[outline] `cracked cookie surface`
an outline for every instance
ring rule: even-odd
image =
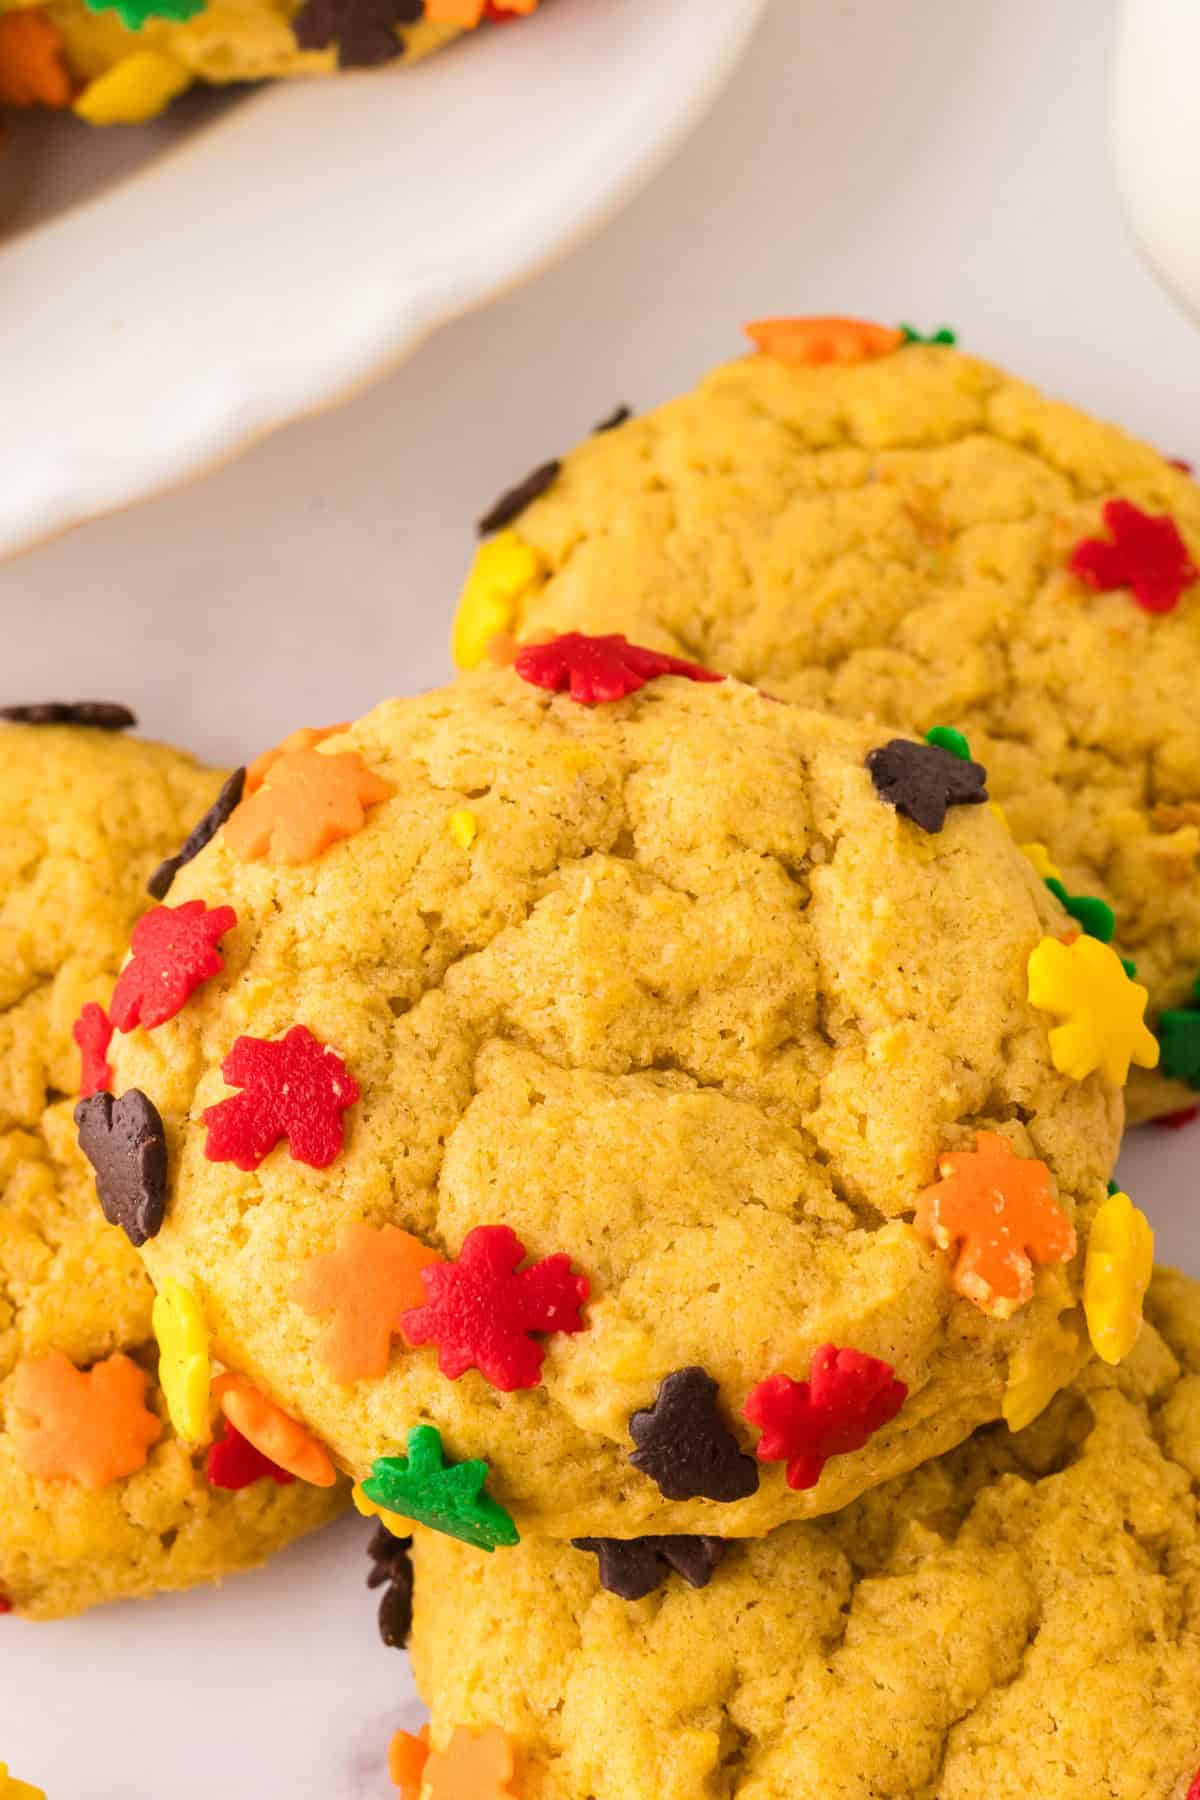
[[[172,1433],[153,1375],[157,1360],[151,1327],[152,1285],[131,1246],[100,1214],[90,1170],[76,1147],[72,1110],[80,1066],[70,1029],[84,1001],[107,1002],[134,923],[147,906],[146,881],[159,860],[173,852],[216,794],[221,776],[164,747],[80,728],[0,726],[0,1594],[17,1612],[36,1619],[68,1615],[98,1602],[194,1584],[253,1564],[333,1513],[337,1504],[315,1490],[261,1483],[236,1494],[210,1489],[200,1462]],[[24,1467],[18,1441],[24,1419],[14,1401],[15,1373],[23,1358],[41,1358],[58,1350],[84,1369],[118,1352],[132,1356],[150,1377],[148,1407],[162,1420],[163,1433],[142,1469],[95,1492],[72,1480],[35,1477]]]
[[[422,1424],[439,1428],[447,1458],[488,1463],[488,1492],[525,1528],[560,1534],[685,1530],[738,1535],[834,1508],[999,1415],[1013,1359],[1040,1366],[1078,1323],[1084,1245],[1118,1145],[1120,1094],[1097,1076],[1070,1082],[1052,1067],[1045,1016],[1025,999],[1028,955],[1067,920],[987,805],[953,807],[940,834],[924,832],[880,800],[865,766],[872,730],[771,702],[736,681],[704,686],[669,675],[619,703],[585,708],[501,670],[380,708],[320,742],[315,758],[353,754],[390,789],[352,836],[296,866],[242,858],[236,817],[178,878],[170,900],[234,906],[239,922],[221,943],[226,965],[167,1023],[114,1044],[115,1089],[141,1088],[162,1113],[170,1153],[166,1224],[143,1252],[154,1276],[202,1286],[216,1351],[314,1432],[359,1480]],[[473,1366],[454,1381],[439,1371],[437,1345],[404,1343],[396,1310],[385,1373],[337,1380],[322,1348],[331,1318],[295,1296],[360,1227],[401,1227],[443,1258],[457,1258],[473,1227],[507,1226],[531,1258],[562,1256],[591,1284],[582,1330],[543,1335],[539,1385],[503,1393]],[[631,1463],[630,1421],[674,1371],[701,1365],[716,1384],[718,1417],[748,1453],[756,1434],[739,1415],[751,1389],[774,1372],[805,1378],[816,1349],[830,1343],[887,1361],[909,1390],[903,1408],[856,1453],[833,1456],[815,1488],[789,1489],[780,1463],[762,1464],[757,1491],[732,1500],[670,1499]],[[970,1147],[978,1130],[999,1132],[1019,1155],[1041,1159],[1080,1241],[1075,1258],[1039,1271],[1032,1301],[1002,1322],[953,1292],[949,1258],[912,1229],[915,1201],[946,1149]],[[336,1052],[361,1095],[344,1113],[345,1149],[316,1169],[278,1145],[251,1169],[207,1158],[204,1112],[231,1099],[221,1067],[239,1036],[278,1041],[299,1026]]]
[[[1152,1326],[1119,1372],[1093,1365],[1021,1434],[990,1426],[960,1448],[865,1496],[837,1515],[729,1547],[705,1588],[695,1592],[676,1575],[633,1604],[600,1590],[594,1557],[542,1540],[488,1561],[424,1530],[415,1536],[414,1666],[440,1748],[456,1726],[500,1725],[514,1746],[520,1800],[982,1800],[1183,1800],[1200,1764],[1200,1521],[1200,1283],[1160,1271],[1147,1300]]]
[[[1047,844],[1070,892],[1102,896],[1115,910],[1117,941],[1151,992],[1151,1015],[1189,1004],[1200,959],[1200,737],[1193,691],[1200,662],[1200,587],[1189,588],[1168,616],[1141,612],[1127,589],[1097,594],[1068,573],[1071,550],[1084,538],[1103,536],[1102,505],[1116,495],[1176,520],[1195,562],[1200,560],[1200,488],[1153,449],[954,349],[914,346],[858,367],[795,368],[755,355],[714,370],[695,391],[589,440],[564,458],[554,483],[511,526],[540,568],[496,622],[518,637],[569,630],[610,631],[705,662],[785,698],[919,732],[941,723],[965,730],[1019,841]],[[1135,1072],[1128,1091],[1131,1120],[1186,1106],[1191,1089],[1158,1073]]]

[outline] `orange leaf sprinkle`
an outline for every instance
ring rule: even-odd
[[[309,748],[284,752],[269,771],[262,787],[237,807],[225,827],[225,842],[243,859],[295,865],[313,860],[331,845],[360,831],[365,821],[366,809],[392,796],[392,786],[372,771],[356,751],[327,755]]]
[[[336,1250],[312,1258],[292,1288],[292,1298],[310,1315],[333,1314],[317,1345],[317,1353],[336,1380],[345,1383],[382,1377],[388,1366],[392,1337],[401,1333],[400,1319],[406,1311],[422,1306],[428,1298],[419,1271],[443,1260],[439,1254],[408,1233],[390,1224],[377,1229],[358,1221],[345,1227]]]
[[[914,1223],[916,1231],[945,1250],[958,1248],[952,1280],[956,1290],[994,1318],[1007,1319],[1033,1296],[1033,1263],[1044,1264],[1068,1260],[1076,1253],[1076,1234],[1071,1222],[1052,1196],[1049,1170],[1043,1162],[1018,1156],[1006,1139],[997,1133],[978,1131],[975,1150],[952,1152],[940,1157],[938,1168],[942,1179],[919,1195]]]
[[[63,59],[64,38],[42,7],[31,7],[0,13],[0,106],[25,108],[40,104],[62,110],[71,105],[76,88]]]
[[[500,22],[513,18],[530,15],[536,10],[540,0],[426,0],[424,17],[427,23],[453,26],[465,30],[479,26],[485,18]]]
[[[424,1725],[416,1736],[402,1730],[397,1731],[390,1742],[388,1756],[389,1777],[399,1790],[399,1800],[419,1800],[424,1770],[429,1757],[429,1725]]]
[[[115,1354],[85,1371],[77,1368],[63,1352],[56,1351],[42,1357],[22,1360],[14,1371],[12,1397],[17,1413],[28,1415],[31,1425],[19,1425],[15,1434],[17,1456],[25,1471],[41,1479],[65,1478],[97,1491],[145,1466],[149,1449],[162,1437],[162,1423],[145,1405],[147,1377],[127,1355]]]
[[[424,1768],[424,1787],[431,1800],[513,1800],[514,1753],[510,1740],[499,1727],[489,1726],[477,1734],[462,1726],[457,1726],[445,1750],[432,1752]]]
[[[426,0],[425,18],[428,23],[454,26],[463,29],[473,29],[481,22],[487,0]]]
[[[220,1377],[213,1383],[213,1393],[224,1415],[249,1442],[271,1461],[299,1479],[319,1487],[334,1486],[337,1472],[326,1451],[308,1431],[286,1413],[243,1376],[228,1374]]]
[[[904,333],[899,329],[856,319],[832,316],[828,317],[779,317],[750,322],[744,328],[747,335],[762,353],[776,360],[793,366],[850,365],[875,359],[894,352],[904,343]]]
[[[292,732],[276,746],[263,752],[246,767],[244,795],[249,796],[262,786],[267,775],[283,756],[296,750],[314,748],[330,737],[348,729],[350,722],[343,722],[324,728],[304,727]]]

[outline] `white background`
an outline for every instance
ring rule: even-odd
[[[637,203],[572,261],[486,312],[440,331],[394,378],[338,413],[294,428],[203,483],[95,525],[0,570],[0,695],[7,699],[94,695],[134,702],[146,730],[232,763],[300,723],[352,716],[380,697],[443,679],[449,612],[472,545],[471,522],[502,487],[577,438],[621,400],[642,409],[692,381],[708,363],[737,348],[743,318],[774,311],[848,312],[958,328],[962,342],[1180,455],[1200,459],[1200,339],[1159,293],[1123,234],[1105,168],[1106,63],[1114,6],[1105,0],[775,0],[744,63],[700,132]],[[377,1642],[357,1520],[223,1590],[121,1607],[58,1627],[0,1621],[0,1757],[56,1800],[211,1800],[211,1795],[388,1800],[383,1754],[392,1728],[413,1718],[405,1660]],[[1192,1211],[1200,1122],[1189,1133],[1137,1132],[1122,1164],[1129,1187],[1157,1224],[1161,1251],[1200,1274],[1200,1235]],[[402,215],[408,170],[396,172],[393,203]]]

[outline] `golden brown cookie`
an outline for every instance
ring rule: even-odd
[[[957,755],[772,701],[738,683],[601,651],[575,657],[568,677],[597,704],[546,691],[551,666],[477,674],[439,692],[383,704],[351,727],[297,735],[175,885],[168,903],[196,908],[185,931],[219,931],[223,967],[180,992],[172,1016],[113,1041],[114,1093],[140,1092],[162,1118],[169,1161],[164,1225],[144,1247],[152,1274],[201,1295],[216,1354],[330,1449],[385,1510],[435,1515],[479,1542],[511,1542],[511,1525],[558,1535],[664,1530],[743,1534],[832,1509],[998,1416],[1034,1411],[1080,1366],[1085,1248],[1118,1144],[1120,1092],[1092,1067],[1116,1021],[1086,997],[1072,1027],[1027,997],[1032,958],[1082,956],[1067,919],[983,799],[983,772]],[[1063,1028],[1086,1048],[1078,1080],[1054,1067],[1050,1034]],[[139,992],[153,972],[138,944],[121,981]],[[1106,976],[1137,1013],[1137,993],[1107,950]]]
[[[0,726],[0,1603],[31,1618],[61,1617],[101,1601],[185,1586],[252,1565],[336,1511],[337,1496],[264,1478],[235,1493],[210,1486],[201,1449],[184,1444],[172,1429],[155,1376],[157,1359],[151,1322],[153,1289],[130,1243],[101,1216],[90,1171],[76,1144],[72,1112],[81,1063],[70,1029],[85,1002],[107,1003],[131,927],[149,902],[145,884],[158,862],[175,851],[214,797],[222,777],[167,748],[76,727]]]
[[[607,1547],[609,1557],[533,1539],[505,1558],[482,1559],[444,1537],[418,1530],[414,1547],[416,1602],[411,1650],[439,1754],[498,1726],[516,1769],[509,1792],[523,1800],[1019,1800],[1184,1800],[1200,1767],[1200,1539],[1196,1497],[1200,1455],[1200,1284],[1160,1272],[1147,1305],[1155,1324],[1117,1374],[1096,1363],[1023,1433],[989,1426],[965,1444],[818,1522],[784,1527],[762,1541],[729,1544],[709,1559],[700,1540]],[[600,1568],[617,1587],[644,1552],[658,1584],[634,1601],[601,1588]]]
[[[456,625],[456,654],[465,667],[483,655],[488,642],[572,630],[614,632],[706,662],[788,699],[919,733],[943,723],[965,731],[1019,842],[1041,844],[1071,895],[1100,897],[1116,914],[1116,940],[1150,990],[1152,1017],[1186,1012],[1166,1029],[1162,1069],[1134,1073],[1128,1102],[1134,1120],[1186,1106],[1200,1082],[1200,1015],[1193,989],[1200,967],[1200,729],[1193,691],[1200,662],[1200,492],[1191,477],[1148,446],[953,348],[913,344],[882,355],[870,339],[871,360],[804,366],[756,353],[714,370],[693,392],[584,442],[541,482],[543,492],[484,544]],[[832,354],[832,338],[807,342],[759,333],[787,354]]]

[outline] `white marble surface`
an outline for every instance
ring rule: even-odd
[[[389,381],[342,411],[296,428],[203,484],[91,527],[0,570],[0,685],[8,696],[92,693],[135,701],[147,728],[230,760],[301,721],[352,715],[382,693],[429,685],[445,675],[448,609],[471,544],[470,522],[501,486],[578,436],[620,400],[642,407],[683,385],[737,341],[740,319],[770,310],[844,310],[958,327],[966,344],[1022,368],[1032,379],[1129,424],[1173,453],[1200,458],[1200,339],[1160,294],[1125,240],[1105,172],[1106,58],[1112,0],[907,0],[776,0],[744,65],[700,133],[632,209],[566,266],[486,312],[442,331]],[[392,1727],[413,1717],[403,1658],[378,1646],[356,1520],[218,1593],[169,1598],[46,1628],[5,1621],[0,1639],[0,1756],[59,1800],[211,1800],[212,1795],[388,1800],[383,1750]],[[1189,1133],[1134,1133],[1123,1164],[1130,1187],[1154,1217],[1164,1253],[1200,1275],[1200,1236],[1193,1201],[1200,1123]]]

